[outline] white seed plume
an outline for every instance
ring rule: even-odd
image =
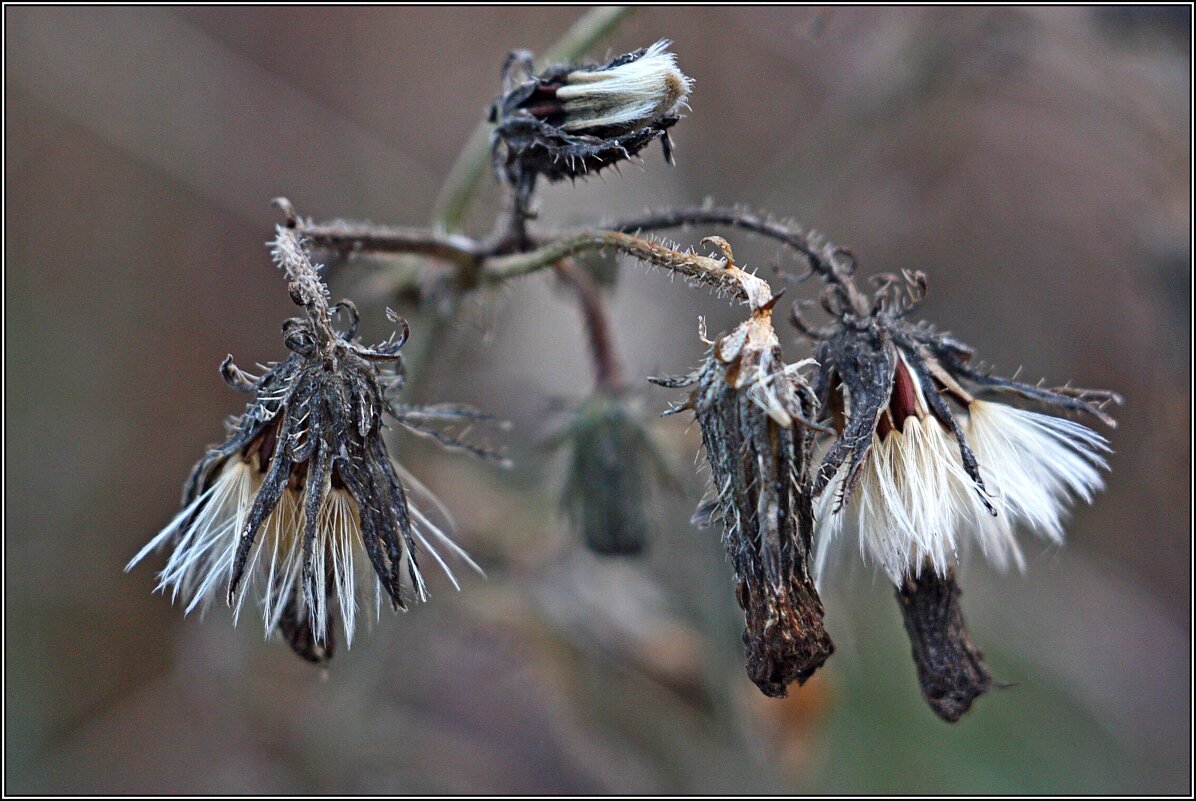
[[[576,70],[568,75],[565,84],[557,90],[557,97],[562,103],[566,118],[561,128],[570,131],[591,128],[620,125],[636,127],[672,113],[685,102],[694,82],[677,68],[675,54],[668,52],[669,40],[661,40],[649,47],[641,57],[628,63],[606,70]]]
[[[999,514],[979,517],[977,532],[987,555],[1002,566],[1006,553],[1021,565],[1021,558],[1012,534],[1012,526],[1020,525],[1056,543],[1064,541],[1063,521],[1074,497],[1089,503],[1104,484],[1100,471],[1109,468],[1103,454],[1111,452],[1107,440],[1096,432],[1077,422],[993,402],[976,400],[970,406],[966,431]]]
[[[977,459],[995,515],[988,510],[962,465],[956,441],[932,416],[909,416],[900,431],[893,429],[883,438],[876,433],[850,502],[835,512],[846,470],[842,468],[816,501],[817,537],[815,571],[821,580],[831,553],[848,520],[853,520],[864,560],[878,566],[896,585],[928,563],[941,575],[956,558],[958,549],[974,539],[988,560],[1003,570],[1010,562],[1025,567],[1014,529],[1020,526],[1059,544],[1063,540],[1063,520],[1075,497],[1088,502],[1104,484],[1099,470],[1107,468],[1108,443],[1102,436],[1077,422],[978,399],[970,404],[965,431]]]
[[[956,445],[934,418],[907,417],[902,431],[892,430],[882,439],[876,433],[850,502],[836,513],[835,509],[846,469],[840,471],[816,501],[817,534],[816,575],[823,575],[832,543],[840,537],[846,516],[854,517],[861,553],[866,562],[877,564],[895,584],[928,561],[940,573],[944,573],[957,554],[961,523],[975,515],[975,506],[982,508],[969,477],[964,473]]]
[[[219,470],[210,487],[189,504],[136,555],[124,569],[130,570],[152,552],[172,542],[174,550],[160,574],[156,592],[170,592],[172,602],[182,598],[187,613],[206,610],[214,598],[223,598],[232,574],[237,543],[262,480],[260,472],[244,460],[232,458]],[[346,490],[331,487],[320,509],[313,553],[313,576],[329,576],[330,586],[327,595],[304,587],[297,593],[299,620],[310,619],[316,642],[325,643],[332,601],[340,610],[347,645],[351,646],[361,603],[372,597],[376,619],[380,612],[383,589],[364,546],[357,503]],[[303,530],[302,493],[288,489],[262,526],[247,561],[242,588],[234,607],[234,623],[238,620],[245,598],[252,594],[260,598],[265,634],[268,638],[276,628],[296,588],[303,584]],[[433,519],[409,502],[417,542],[442,568],[455,588],[460,586],[448,565],[437,551],[436,543],[442,544],[478,572],[482,571]],[[427,598],[427,589],[418,570],[413,593],[421,602]],[[416,483],[415,490],[440,505],[423,485]],[[401,570],[406,577],[409,552],[404,547]],[[410,488],[413,477],[402,471]]]

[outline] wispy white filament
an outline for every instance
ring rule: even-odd
[[[383,589],[364,547],[357,503],[344,489],[330,488],[320,509],[313,552],[313,576],[329,576],[329,593],[313,592],[302,586],[304,518],[301,493],[288,488],[260,529],[247,561],[242,586],[234,606],[234,622],[238,620],[245,598],[251,594],[260,599],[266,637],[275,630],[297,588],[299,620],[309,619],[316,642],[326,642],[331,601],[340,609],[347,645],[351,645],[359,613],[359,588],[364,594],[372,587],[376,614],[380,611]],[[206,609],[214,598],[223,598],[231,579],[237,543],[262,480],[259,472],[241,459],[230,459],[214,478],[210,487],[186,507],[127,564],[128,571],[152,552],[173,541],[173,552],[159,575],[158,592],[169,591],[173,602],[181,597],[187,612]],[[455,587],[460,586],[436,548],[436,543],[443,544],[477,571],[481,570],[445,532],[411,503],[415,538],[443,569]],[[417,570],[414,595],[424,601],[428,592]],[[404,547],[400,574],[406,577],[409,554]],[[418,491],[431,496],[421,484]]]
[[[1110,452],[1107,439],[1078,422],[996,403],[976,400],[970,406],[967,434],[998,512],[997,518],[987,514],[981,530],[994,546],[998,540],[1012,541],[1011,526],[1018,523],[1058,544],[1064,539],[1063,521],[1074,497],[1089,502],[1104,485],[1100,471],[1109,468],[1103,454]],[[1013,555],[1020,560],[1015,547]]]
[[[607,70],[577,70],[567,76],[567,83],[557,90],[557,98],[562,102],[565,115],[563,129],[570,130],[617,125],[638,125],[664,116],[683,103],[691,90],[693,81],[677,69],[675,54],[667,52],[668,40],[661,40],[649,47],[641,58]]]
[[[855,518],[862,558],[879,566],[895,583],[927,561],[939,572],[944,572],[957,554],[961,522],[973,515],[973,484],[963,470],[955,444],[934,418],[906,417],[902,431],[892,430],[883,438],[875,434],[850,503],[835,513],[845,469],[839,472],[817,501],[816,514],[819,525],[816,570],[820,576],[824,569],[831,542],[840,535],[846,515]]]
[[[970,534],[988,559],[1002,569],[1011,561],[1021,567],[1023,560],[1014,532],[1019,525],[1059,543],[1063,538],[1063,519],[1074,497],[1088,501],[1104,485],[1099,471],[1108,467],[1102,454],[1110,451],[1106,439],[1077,422],[990,402],[973,401],[964,429],[978,462],[996,516],[988,510],[962,465],[956,441],[932,416],[906,418],[902,431],[892,430],[883,438],[875,435],[851,501],[839,513],[835,510],[846,469],[841,469],[816,502],[817,536],[815,570],[821,578],[836,540],[841,537],[846,520],[854,520],[862,557],[880,567],[895,584],[928,562],[942,574]]]

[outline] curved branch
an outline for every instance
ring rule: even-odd
[[[763,215],[731,207],[713,207],[688,207],[650,212],[641,217],[617,221],[608,226],[617,231],[632,233],[696,225],[723,225],[748,231],[780,242],[795,250],[805,257],[812,271],[829,283],[842,287],[856,315],[863,316],[868,313],[868,302],[855,286],[852,277],[855,267],[855,258],[847,251],[828,244],[817,244],[806,234],[777,222]]]
[[[588,231],[563,237],[532,251],[491,258],[483,262],[480,272],[481,283],[494,284],[533,273],[579,253],[610,248],[703,283],[718,292],[731,295],[743,301],[755,302],[755,298],[772,296],[765,281],[734,266],[730,261],[673,250],[652,241],[616,231]]]
[[[481,256],[479,244],[469,237],[452,234],[438,234],[427,230],[338,221],[322,224],[299,221],[295,229],[315,248],[333,251],[343,254],[359,252],[386,253],[397,253],[427,256],[451,262],[463,267],[474,267]]]

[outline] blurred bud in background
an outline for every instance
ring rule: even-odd
[[[660,487],[673,487],[674,481],[662,455],[638,413],[626,396],[597,392],[578,408],[564,430],[554,438],[553,445],[568,449],[568,463],[561,498],[562,509],[572,525],[584,538],[586,545],[596,553],[611,555],[634,555],[643,552],[650,537],[651,522],[648,505],[652,494]]]

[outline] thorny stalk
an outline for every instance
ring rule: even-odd
[[[313,247],[346,256],[362,253],[387,254],[404,254],[434,258],[466,268],[476,264],[482,254],[480,244],[467,237],[453,234],[440,234],[426,230],[333,221],[325,224],[308,223],[299,225],[302,235],[309,240]]]
[[[588,231],[560,238],[534,250],[484,260],[480,272],[482,283],[497,284],[550,267],[563,259],[589,251],[612,249],[652,265],[681,275],[706,285],[720,294],[726,294],[744,301],[749,301],[748,291],[738,277],[744,272],[726,260],[672,249],[654,241],[615,231]]]
[[[505,254],[506,248],[458,235],[448,238],[438,238],[433,234],[412,229],[398,229],[362,224],[337,223],[316,224],[299,219],[296,230],[316,247],[348,254],[378,253],[420,255],[444,261],[461,268],[463,275],[475,275],[479,284],[495,285],[553,267],[563,260],[585,252],[611,249],[706,285],[716,291],[747,301],[748,297],[736,276],[737,267],[728,273],[726,260],[670,248],[658,242],[618,230],[589,230],[549,239],[536,248]]]
[[[563,259],[588,251],[612,249],[653,265],[699,281],[720,292],[728,292],[743,300],[747,299],[735,280],[721,271],[726,262],[672,249],[636,234],[641,232],[706,224],[739,228],[781,242],[805,257],[810,271],[841,292],[861,318],[867,316],[870,303],[854,283],[855,259],[849,250],[826,243],[797,229],[752,212],[726,207],[694,207],[650,213],[642,217],[618,221],[603,228],[553,235],[529,235],[526,248],[510,254],[506,238],[478,240],[459,234],[439,235],[425,230],[340,222],[321,224],[299,221],[299,231],[317,247],[348,255],[376,253],[426,256],[460,268],[464,274],[477,275],[481,284],[497,284],[553,266]]]
[[[854,285],[855,257],[848,250],[834,246],[818,238],[754,212],[732,207],[699,206],[649,212],[641,217],[617,221],[605,227],[627,233],[634,233],[699,225],[721,225],[740,229],[776,240],[797,251],[807,260],[810,272],[818,275],[827,283],[840,289],[849,300],[851,306],[860,317],[866,315],[868,306],[864,296]]]

